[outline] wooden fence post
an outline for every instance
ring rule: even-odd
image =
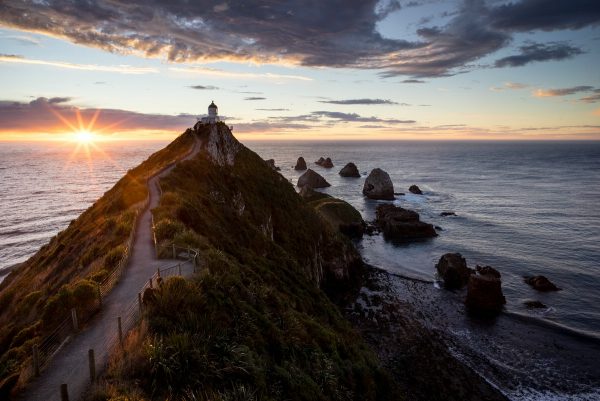
[[[61,401],[69,401],[68,388],[66,383],[62,383],[60,387]]]
[[[179,276],[183,275],[182,274],[181,263],[178,263],[178,268]]]
[[[122,325],[122,321],[121,316],[118,316],[117,321],[118,325],[118,329],[119,341],[121,347],[123,347],[123,336]]]
[[[158,278],[162,277],[160,275],[160,267],[157,267],[157,278]]]
[[[79,330],[78,324],[78,320],[76,308],[72,308],[71,311],[72,323],[73,329],[75,332]]]
[[[141,293],[138,293],[138,302],[140,314],[144,313],[143,312],[142,295]]]
[[[89,367],[90,379],[92,383],[94,383],[96,379],[96,371],[94,349],[89,349],[88,353],[89,361]]]
[[[99,304],[99,307],[102,308],[102,295],[99,283],[97,286],[97,292]]]
[[[33,345],[32,354],[32,358],[34,374],[37,377],[41,376],[40,375],[39,353],[39,350],[37,345]]]
[[[149,288],[153,288],[152,277],[150,277],[149,280]]]
[[[176,249],[175,244],[172,244],[172,249],[173,259],[174,259],[178,258],[176,256]]]

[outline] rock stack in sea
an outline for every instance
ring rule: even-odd
[[[294,169],[298,171],[302,171],[307,169],[307,167],[305,159],[303,157],[299,157],[295,166]]]
[[[394,200],[394,187],[389,174],[380,168],[374,168],[365,181],[363,188],[363,194],[371,199],[386,200]]]
[[[331,186],[322,176],[311,169],[308,169],[303,175],[299,177],[297,185],[299,187],[309,186],[312,188],[323,188]]]
[[[350,162],[351,163],[348,163],[340,170],[339,175],[343,177],[360,177],[360,174],[357,167],[354,163]]]

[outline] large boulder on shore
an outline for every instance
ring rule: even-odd
[[[275,171],[280,171],[280,168],[276,166],[275,161],[274,159],[269,159],[265,161],[269,167]]]
[[[540,276],[526,277],[524,281],[538,291],[544,292],[557,291],[561,290],[553,283],[547,278],[545,276],[539,275]]]
[[[303,157],[299,157],[297,160],[297,162],[294,168],[295,170],[302,171],[307,169],[307,165],[305,160]]]
[[[348,163],[340,170],[339,175],[343,177],[360,177],[360,174],[357,167],[354,163],[350,162],[351,163]]]
[[[440,259],[436,265],[436,267],[438,274],[443,281],[445,289],[459,289],[465,286],[468,282],[470,277],[473,273],[473,270],[468,268],[465,258],[464,259],[460,253],[445,253]]]
[[[366,179],[363,188],[363,195],[364,195],[371,199],[386,200],[394,200],[394,186],[388,173],[381,169],[375,167]]]
[[[379,227],[386,237],[398,240],[402,240],[424,238],[429,238],[437,236],[436,232],[433,225],[420,221],[419,213],[389,204],[378,205],[376,212],[376,219],[375,223]]]
[[[502,309],[506,301],[501,288],[501,281],[499,277],[499,273],[493,269],[498,276],[489,270],[484,274],[479,273],[470,275],[467,288],[467,295],[465,303],[469,312],[476,315],[483,316],[493,316],[499,313]]]
[[[299,177],[297,185],[299,187],[309,186],[312,188],[323,188],[331,186],[322,176],[311,169],[308,169],[303,175]]]

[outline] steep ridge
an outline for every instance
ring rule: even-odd
[[[146,323],[128,339],[124,353],[116,352],[104,381],[89,394],[90,399],[130,398],[218,400],[222,399],[307,400],[363,399],[368,400],[403,399],[386,372],[380,368],[376,358],[343,317],[339,309],[326,294],[339,299],[352,291],[362,274],[362,261],[348,240],[321,218],[296,192],[291,184],[254,153],[239,143],[224,124],[200,125],[196,133],[201,141],[202,151],[192,159],[178,164],[170,174],[161,180],[163,195],[159,206],[153,211],[158,241],[162,243],[177,242],[200,249],[203,266],[198,274],[188,280],[169,278],[157,292],[146,313]]]
[[[59,322],[70,316],[71,308],[76,308],[80,325],[85,326],[88,319],[93,318],[98,308],[96,286],[107,277],[114,276],[115,264],[127,255],[134,260],[141,251],[131,253],[126,244],[136,222],[138,226],[147,223],[137,234],[148,235],[149,215],[136,217],[149,194],[146,184],[147,178],[166,168],[185,155],[195,142],[193,133],[189,131],[178,138],[166,148],[156,153],[136,168],[129,171],[118,183],[93,205],[25,263],[13,271],[0,287],[0,392],[6,396],[15,385],[22,386],[31,374],[32,347],[38,344],[51,333]],[[137,239],[148,250],[153,250],[151,241]]]

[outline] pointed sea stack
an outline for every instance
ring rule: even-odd
[[[303,157],[299,157],[295,166],[294,169],[298,171],[302,171],[307,169],[307,167],[305,159]]]
[[[297,185],[299,187],[309,186],[312,188],[323,188],[331,186],[324,178],[313,170],[309,168],[303,175],[299,177]]]
[[[371,199],[382,200],[394,200],[394,187],[389,174],[381,169],[377,168],[372,170],[366,180],[362,191],[364,195]]]
[[[340,170],[339,175],[343,177],[360,177],[360,174],[357,167],[354,163],[350,162],[351,163],[348,163]]]

